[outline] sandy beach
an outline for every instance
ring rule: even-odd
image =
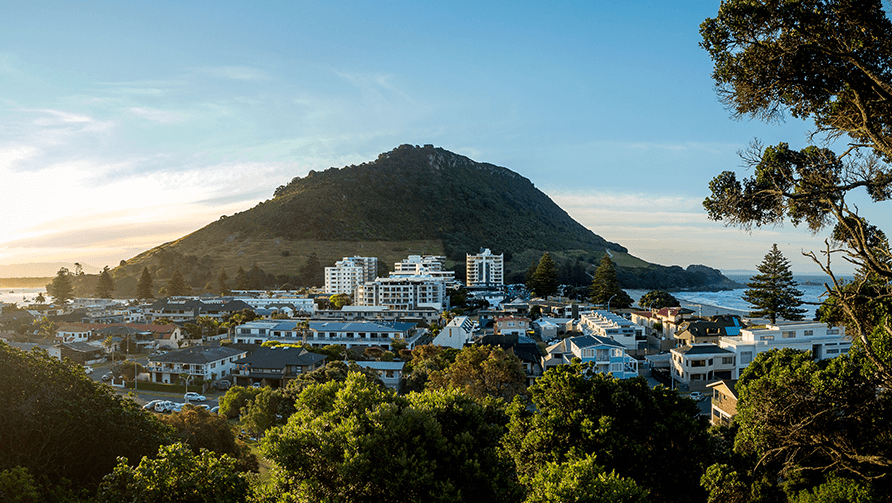
[[[686,301],[679,299],[680,306],[693,310],[697,316],[706,318],[717,315],[726,314],[738,315],[742,318],[745,317],[749,317],[749,312],[741,310],[719,307],[707,304],[686,302]]]

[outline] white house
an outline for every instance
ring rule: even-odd
[[[316,347],[323,347],[329,345],[341,345],[347,348],[363,348],[375,346],[387,350],[391,349],[394,341],[405,341],[408,349],[413,349],[422,335],[416,331],[414,323],[385,322],[335,322],[311,321],[307,323],[306,329],[302,328],[300,320],[256,320],[235,327],[234,343],[261,344],[267,341],[274,341],[290,343],[304,343]]]
[[[463,348],[465,344],[469,343],[473,335],[473,320],[466,316],[456,316],[442,329],[430,344],[459,349]]]
[[[610,338],[622,344],[626,350],[633,351],[638,350],[638,335],[643,339],[644,333],[644,327],[639,326],[624,318],[611,312],[599,310],[595,310],[581,315],[580,319],[579,328],[587,335],[593,335]]]

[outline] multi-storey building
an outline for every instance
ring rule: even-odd
[[[593,335],[610,338],[623,345],[629,351],[636,351],[638,348],[638,335],[643,340],[644,332],[643,328],[620,316],[610,312],[601,310],[597,310],[588,313],[582,314],[580,318],[579,328],[587,335]]]
[[[504,254],[494,255],[488,248],[483,250],[477,255],[466,254],[466,280],[467,286],[483,286],[504,285]]]
[[[445,269],[445,263],[446,257],[442,256],[426,255],[411,255],[407,258],[394,264],[394,270],[389,277],[426,276],[448,283],[453,283],[455,280],[455,272]]]
[[[342,294],[353,295],[357,286],[367,282],[374,281],[377,275],[377,257],[356,257],[345,257],[340,261],[336,262],[334,267],[326,267],[324,272],[325,290],[328,294]]]
[[[247,356],[246,351],[224,346],[210,348],[196,347],[172,351],[162,355],[150,356],[145,370],[150,373],[152,382],[172,384],[176,384],[185,379],[189,380],[199,377],[206,381],[227,377],[236,369],[234,362]]]
[[[303,343],[315,347],[323,347],[329,345],[341,345],[347,348],[362,348],[374,346],[387,350],[392,349],[393,341],[404,341],[408,349],[413,349],[422,335],[415,330],[415,323],[381,322],[323,322],[317,321],[303,322],[295,320],[256,320],[237,326],[233,338],[235,343],[262,344],[267,341],[274,341],[288,343]]]
[[[441,279],[430,276],[397,275],[386,278],[378,278],[373,282],[368,282],[357,287],[354,297],[354,303],[359,306],[384,306],[394,310],[407,310],[422,307],[429,307],[442,311],[448,308],[448,297],[446,291],[446,283]]]
[[[736,356],[733,351],[721,348],[715,344],[697,344],[670,349],[670,363],[672,379],[685,385],[692,391],[704,391],[708,384],[719,379],[730,379],[736,365]]]

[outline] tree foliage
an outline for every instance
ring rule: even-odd
[[[769,317],[773,325],[779,316],[787,320],[796,321],[803,320],[806,309],[799,308],[802,304],[801,298],[803,293],[797,289],[797,284],[790,269],[790,264],[775,244],[758,267],[759,274],[753,276],[747,285],[749,289],[744,292],[743,299],[754,307],[749,316],[756,317]]]
[[[153,280],[151,274],[146,267],[144,267],[136,287],[136,297],[140,300],[145,300],[154,299],[154,293]]]
[[[620,477],[614,472],[609,472],[595,463],[595,456],[590,455],[582,459],[559,463],[549,462],[533,477],[526,482],[529,493],[523,503],[647,503],[648,491],[638,486],[632,479]]]
[[[646,307],[652,309],[661,309],[665,307],[679,307],[680,305],[679,301],[672,295],[670,293],[663,290],[653,290],[646,293],[639,299],[638,304],[641,307]]]
[[[649,490],[652,501],[702,501],[704,496],[699,487],[700,474],[710,463],[710,445],[705,422],[699,418],[699,409],[695,403],[662,386],[651,389],[643,378],[618,380],[608,375],[597,373],[595,365],[576,363],[551,368],[530,388],[534,410],[517,400],[508,409],[510,421],[504,444],[506,451],[513,457],[520,477],[533,477],[549,463],[578,462],[594,454],[598,464],[622,477],[634,480],[638,486]],[[684,467],[678,470],[666,469],[671,466]]]
[[[298,398],[295,413],[284,427],[271,429],[261,444],[265,455],[281,468],[272,478],[276,494],[298,501],[386,502],[417,501],[448,502],[457,501],[517,501],[519,490],[508,463],[499,457],[498,446],[506,419],[501,408],[492,399],[477,401],[455,390],[428,391],[401,397],[377,386],[358,374],[350,374],[345,382],[332,381],[307,387]]]
[[[593,277],[592,283],[590,289],[591,295],[590,299],[593,304],[605,305],[609,302],[611,308],[629,308],[634,302],[628,294],[620,288],[616,273],[616,268],[609,256],[605,254]]]
[[[231,419],[239,417],[241,410],[255,397],[263,391],[259,388],[238,386],[236,385],[229,388],[224,396],[220,398],[218,411],[220,415]]]
[[[455,361],[444,368],[430,373],[427,388],[431,389],[444,388],[457,388],[470,397],[480,398],[488,396],[510,401],[517,395],[527,396],[526,376],[521,362],[517,356],[505,352],[502,348],[482,345],[472,345],[464,348],[456,354]]]
[[[160,446],[156,458],[143,457],[137,466],[131,468],[124,457],[120,459],[112,472],[103,480],[98,501],[102,503],[116,503],[124,501],[136,501],[144,503],[167,503],[172,501],[187,503],[240,503],[246,501],[250,493],[250,479],[236,468],[236,460],[226,454],[222,455],[203,449],[196,453],[184,443]]]
[[[82,372],[80,366],[53,358],[43,351],[24,352],[0,342],[0,400],[4,405],[3,427],[0,431],[0,471],[20,466],[26,468],[30,473],[44,477],[49,484],[61,484],[64,479],[80,487],[97,487],[100,478],[114,468],[118,455],[135,459],[156,452],[160,444],[169,440],[171,431],[133,401],[121,398],[105,385],[95,382]]]
[[[47,288],[48,292],[53,298],[55,303],[60,305],[64,305],[73,298],[73,288],[70,271],[63,266],[57,273],[52,282]]]
[[[540,259],[533,274],[532,289],[536,295],[545,298],[558,293],[557,273],[556,266],[554,261],[549,253],[545,252]]]
[[[235,467],[240,471],[258,471],[258,462],[255,455],[251,453],[247,445],[236,438],[234,427],[227,420],[225,416],[212,413],[203,408],[187,404],[181,411],[160,417],[161,421],[175,429],[177,440],[189,446],[195,454],[200,454],[202,448],[217,454],[225,454],[235,459],[236,463]]]
[[[175,269],[173,274],[167,284],[167,294],[170,296],[181,296],[188,295],[191,290],[187,285],[179,269]]]
[[[892,255],[885,234],[862,217],[848,199],[852,192],[863,188],[871,200],[879,203],[892,197],[892,43],[892,25],[880,1],[808,0],[793,2],[732,0],[723,2],[717,16],[701,24],[702,46],[712,57],[719,96],[738,117],[777,118],[785,113],[814,122],[819,140],[847,139],[849,143],[842,154],[813,144],[797,151],[784,142],[767,148],[756,142],[741,156],[754,175],[741,181],[729,170],[710,181],[711,195],[703,202],[710,218],[748,229],[790,221],[816,232],[832,226],[825,251],[807,253],[830,277],[829,293],[847,321],[848,333],[859,340],[869,360],[892,386],[890,363],[873,352],[868,339],[877,329],[892,335],[892,324],[887,311],[869,319],[862,316],[865,306],[892,295]],[[833,259],[840,257],[860,269],[862,279],[846,288],[833,272]]]
[[[112,298],[115,285],[108,266],[105,266],[99,275],[98,281],[97,281],[95,293],[98,298]]]

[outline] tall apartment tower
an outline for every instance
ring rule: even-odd
[[[344,257],[343,260],[336,262],[335,267],[325,267],[325,292],[332,294],[342,294],[353,295],[355,290],[356,286],[369,281],[375,281],[377,274],[377,257],[357,257]]]
[[[495,255],[487,248],[481,250],[479,254],[474,255],[466,254],[466,278],[468,286],[481,286],[504,285],[504,258],[503,254]]]

